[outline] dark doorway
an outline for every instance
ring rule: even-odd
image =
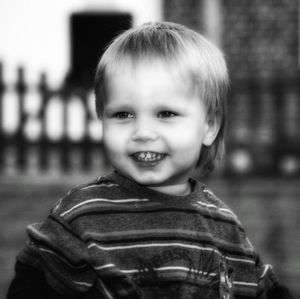
[[[132,27],[132,15],[125,13],[107,13],[85,12],[73,13],[70,18],[71,55],[70,64],[71,62],[70,71],[66,79],[68,86],[90,88],[94,85],[94,76],[97,63],[106,46],[111,42],[113,38],[121,32]]]

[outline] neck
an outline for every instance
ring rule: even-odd
[[[187,183],[172,185],[163,186],[147,187],[150,189],[164,193],[171,195],[179,196],[183,196],[187,195],[191,193],[191,187],[189,182],[185,182]]]

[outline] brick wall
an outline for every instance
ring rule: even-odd
[[[204,27],[203,18],[201,17],[203,5],[203,0],[174,0],[170,1],[166,0],[164,2],[164,10],[163,14],[166,21],[176,22],[184,25],[197,31],[202,31]]]
[[[298,73],[298,0],[292,0],[210,0],[215,2],[220,8],[222,12],[222,18],[219,30],[221,34],[222,42],[224,50],[228,58],[231,78],[236,79],[253,77],[272,78],[280,76],[289,77],[295,77]],[[183,24],[200,32],[205,33],[208,26],[206,17],[209,0],[164,0],[164,19],[168,21],[173,21]],[[211,17],[218,17],[217,12]]]
[[[298,72],[298,0],[293,0],[223,0],[223,41],[224,49],[229,58],[229,64],[232,78],[258,77],[262,78],[279,77],[295,77]]]

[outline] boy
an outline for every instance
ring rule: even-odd
[[[203,174],[212,170],[216,161],[221,158],[223,151],[225,115],[225,99],[228,82],[227,68],[221,52],[200,35],[180,25],[169,23],[153,23],[131,29],[119,36],[104,53],[97,68],[95,92],[97,112],[103,123],[103,140],[107,156],[115,172],[74,190],[60,201],[43,224],[35,224],[28,227],[30,243],[17,257],[16,276],[11,285],[8,298],[23,298],[27,295],[36,298],[223,298],[290,298],[286,289],[279,286],[271,267],[261,263],[236,216],[205,186],[191,177],[197,171]]]

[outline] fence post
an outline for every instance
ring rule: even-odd
[[[0,172],[2,171],[3,165],[4,164],[3,157],[5,144],[6,142],[3,130],[3,95],[5,91],[5,87],[3,77],[3,65],[1,61],[0,63],[0,141],[1,139],[0,146]]]
[[[50,144],[49,143],[47,139],[46,132],[46,113],[45,113],[50,95],[48,86],[47,81],[47,77],[45,73],[41,73],[39,82],[38,87],[38,88],[42,102],[42,106],[39,117],[41,122],[41,132],[42,130],[40,144],[39,157],[40,168],[45,171],[48,165],[48,152]]]
[[[82,140],[82,144],[81,149],[83,157],[82,158],[82,164],[83,162],[82,168],[85,169],[85,170],[90,168],[91,166],[91,148],[92,146],[91,141],[88,134],[88,127],[89,119],[90,117],[88,112],[87,97],[88,90],[87,89],[83,89],[81,93],[81,100],[83,101],[83,105],[85,109],[84,114],[85,112],[85,118],[84,131],[85,129],[84,139]]]
[[[19,67],[17,71],[17,79],[16,86],[15,84],[17,94],[19,99],[19,109],[18,113],[20,122],[18,130],[16,136],[17,139],[15,145],[16,143],[17,149],[17,159],[18,167],[23,171],[26,165],[26,158],[27,146],[26,141],[24,137],[24,131],[23,129],[25,124],[26,116],[24,110],[25,102],[24,104],[25,98],[25,96],[27,89],[25,81],[25,76],[23,67]]]
[[[60,149],[61,159],[61,164],[63,171],[69,171],[70,169],[70,155],[69,157],[70,151],[70,142],[68,139],[67,132],[68,116],[67,109],[68,103],[70,99],[70,91],[68,87],[64,87],[61,91],[61,95],[63,103],[63,135],[59,145]]]

